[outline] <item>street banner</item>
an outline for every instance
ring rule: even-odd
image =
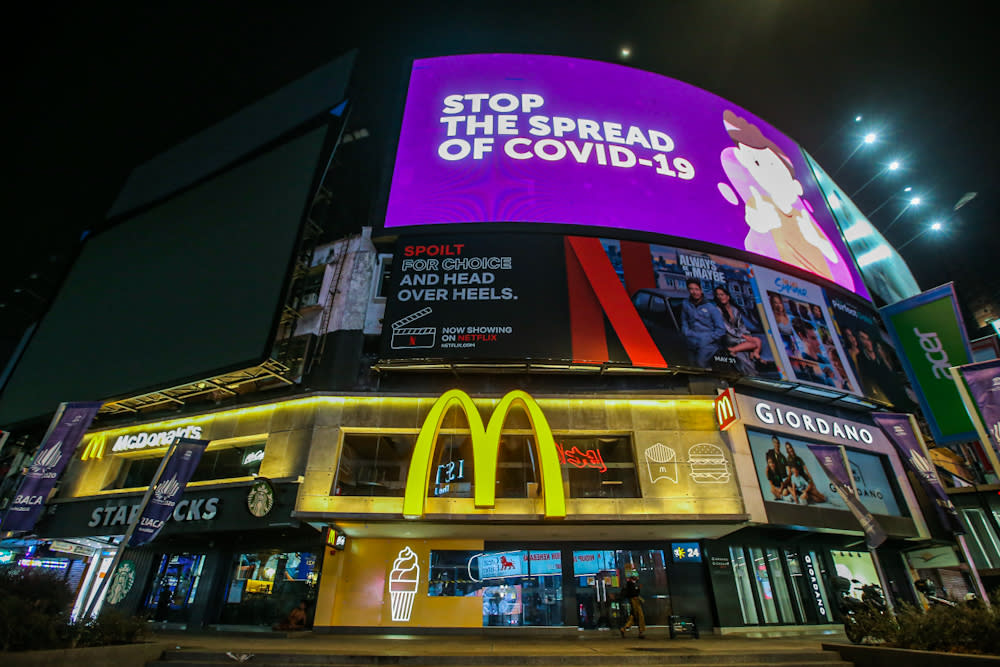
[[[139,519],[128,546],[133,547],[140,546],[154,540],[171,516],[201,458],[209,441],[181,437],[158,480],[151,496]]]
[[[966,532],[953,503],[947,495],[924,443],[910,415],[891,413],[873,413],[872,417],[896,448],[901,458],[917,477],[928,496],[934,503],[943,526],[955,534],[962,534]]]
[[[14,499],[0,523],[0,531],[28,531],[33,528],[47,499],[61,474],[72,457],[73,453],[103,403],[97,402],[81,403],[61,403],[33,460],[23,477]]]
[[[953,283],[948,283],[916,296],[882,308],[884,322],[893,338],[905,371],[918,396],[922,410],[936,442],[940,444],[976,438],[974,427],[964,407],[953,377],[949,372],[950,367],[965,365],[972,361],[971,349],[957,304]]]
[[[887,538],[887,534],[875,518],[862,503],[855,493],[842,451],[839,445],[810,444],[808,447],[822,467],[834,486],[843,498],[849,509],[862,526],[868,549],[874,549],[881,545]]]
[[[950,368],[951,372],[956,381],[957,387],[978,434],[983,448],[995,474],[1000,474],[1000,461],[997,456],[1000,452],[1000,360],[992,359],[986,361]]]

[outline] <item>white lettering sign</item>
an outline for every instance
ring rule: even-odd
[[[189,425],[180,427],[167,431],[150,433],[146,432],[135,434],[118,436],[111,451],[118,452],[169,446],[177,437],[183,437],[199,439],[203,433],[200,426]]]
[[[807,431],[824,435],[830,435],[843,440],[873,444],[874,438],[871,431],[862,425],[850,422],[841,422],[834,419],[810,415],[779,407],[760,401],[755,405],[754,413],[760,422],[770,425],[777,424],[787,426],[793,429]]]
[[[139,504],[114,506],[110,505],[96,508],[92,512],[88,527],[104,527],[123,526],[134,520],[139,510]],[[216,517],[218,510],[219,497],[212,497],[207,499],[181,500],[174,509],[172,519],[176,521],[210,520]]]

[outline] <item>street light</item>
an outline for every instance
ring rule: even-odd
[[[874,133],[869,133],[864,136],[862,140],[839,167],[834,172],[831,178],[836,176],[839,172],[862,147],[873,143],[877,140],[878,136]]]
[[[908,209],[912,206],[916,206],[920,205],[922,201],[920,197],[912,197],[889,224],[883,232],[888,232],[892,227]]]
[[[878,206],[865,216],[870,218],[893,199],[897,198],[900,193],[892,194]],[[912,191],[912,186],[908,186],[899,191],[902,193],[908,193]]]
[[[901,251],[905,247],[914,241],[931,231],[938,232],[942,230],[944,226],[942,222],[936,221],[931,224],[923,231],[910,239],[901,245],[897,247],[897,251]]]
[[[850,195],[851,200],[870,184],[885,173],[898,170],[901,166],[900,162],[894,160],[882,170],[870,179],[851,195]]]

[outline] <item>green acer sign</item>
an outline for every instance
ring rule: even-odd
[[[975,432],[950,372],[949,367],[970,363],[972,359],[967,337],[958,309],[953,286],[949,283],[942,286],[886,307],[882,311],[886,326],[894,339],[907,375],[918,394],[922,409],[937,443],[976,439]]]

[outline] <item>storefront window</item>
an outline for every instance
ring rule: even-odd
[[[189,610],[195,599],[199,585],[205,558],[204,554],[166,554],[162,556],[154,578],[154,584],[144,606],[151,612],[153,620],[163,622],[186,622]]]
[[[556,435],[556,448],[562,470],[562,476],[572,498],[634,498],[640,495],[630,437],[624,436],[585,437]],[[333,495],[402,497],[405,492],[406,478],[417,435],[346,433],[344,437],[338,472],[332,491]],[[473,498],[475,460],[471,438],[468,433],[440,433],[436,444],[428,489],[429,497]],[[517,433],[503,433],[498,454],[496,496],[502,498],[532,498],[540,495],[539,469],[534,436]]]
[[[364,434],[346,433],[344,437],[338,472],[332,494],[350,496],[379,496],[400,497],[404,495],[407,471],[416,439],[416,435],[382,434]]]
[[[730,558],[742,615],[744,623],[751,625],[759,624],[759,620],[750,583],[751,576],[742,547],[730,547]]]
[[[235,560],[233,572],[227,588],[225,602],[219,622],[226,624],[259,625],[269,626],[285,618],[300,602],[307,601],[307,612],[310,618],[313,611],[310,601],[315,600],[315,589],[318,578],[317,555],[310,552],[281,552],[264,551],[239,554]]]
[[[201,481],[247,477],[258,472],[263,459],[265,443],[261,442],[254,445],[224,448],[205,451],[190,481]],[[138,488],[148,486],[152,480],[162,460],[162,454],[155,457],[143,458],[130,458],[122,457],[121,469],[115,479],[104,489]]]
[[[996,535],[989,524],[988,517],[980,508],[961,508],[960,510],[963,521],[969,530],[968,543],[972,552],[974,562],[979,568],[995,568],[1000,567],[1000,545]]]
[[[772,587],[782,620],[786,623],[794,623],[798,620],[793,610],[791,598],[785,576],[785,571],[779,555],[777,549],[766,549],[765,552],[768,569],[771,575]]]
[[[758,597],[763,615],[764,623],[778,623],[779,621],[766,560],[762,549],[756,548],[749,548],[751,558],[752,578]]]
[[[663,550],[583,550],[573,552],[574,574],[578,615],[578,626],[583,628],[620,627],[624,624],[630,612],[627,601],[620,594],[627,577],[634,576],[638,578],[644,600],[643,606],[647,625],[668,625],[672,609]]]
[[[556,437],[557,449],[562,465],[564,481],[568,483],[570,497],[579,498],[597,497],[604,498],[627,498],[640,497],[630,438],[623,436],[602,436],[584,438]]]
[[[784,556],[792,588],[792,597],[799,619],[803,622],[810,620],[810,616],[806,612],[806,606],[808,600],[809,586],[806,581],[798,554],[789,550],[784,550]]]
[[[483,552],[440,550],[431,550],[430,560],[428,596],[444,596],[479,597],[482,601],[482,626],[562,626],[562,579],[561,552],[557,550],[522,550]]]

